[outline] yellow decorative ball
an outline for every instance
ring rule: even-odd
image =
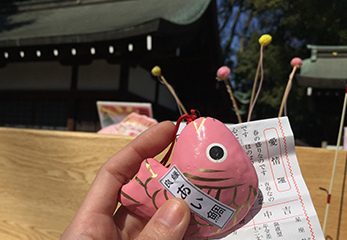
[[[157,77],[161,75],[161,70],[159,66],[157,66],[153,67],[153,69],[151,71],[152,75]]]
[[[266,34],[262,35],[259,39],[259,44],[263,46],[265,46],[269,44],[272,40],[272,38],[269,34]]]

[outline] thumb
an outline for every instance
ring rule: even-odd
[[[186,202],[179,198],[172,198],[167,201],[159,208],[155,214],[147,224],[141,233],[139,234],[138,239],[145,240],[145,239],[166,240],[181,240],[183,237],[188,226],[190,219],[190,210]]]

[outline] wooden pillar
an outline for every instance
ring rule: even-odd
[[[78,74],[78,70],[79,66],[78,63],[76,63],[72,65],[71,82],[70,89],[69,108],[69,112],[67,122],[67,130],[70,131],[74,131],[76,128],[75,115],[76,117],[76,96],[77,92]]]
[[[128,92],[129,78],[129,66],[126,64],[121,64],[120,75],[120,89],[119,87],[120,92],[125,93],[123,92]]]

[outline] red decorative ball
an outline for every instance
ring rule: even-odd
[[[302,60],[301,59],[296,57],[297,58],[293,58],[290,63],[293,68],[295,66],[299,68],[302,66]]]
[[[219,68],[217,72],[217,80],[222,81],[223,79],[223,81],[228,79],[229,76],[231,71],[230,70],[227,66],[223,66]]]

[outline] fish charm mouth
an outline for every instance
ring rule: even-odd
[[[233,178],[212,178],[202,177],[187,173],[183,173],[183,174],[186,178],[200,181],[209,182],[216,182],[228,180]]]

